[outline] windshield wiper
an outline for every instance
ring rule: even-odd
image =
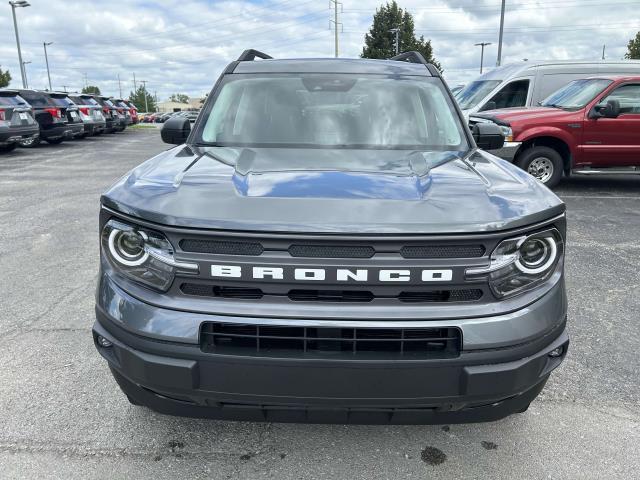
[[[561,109],[564,109],[565,107],[561,105],[551,103],[553,104],[540,104],[541,106],[546,107]]]

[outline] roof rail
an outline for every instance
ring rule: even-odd
[[[267,59],[271,59],[274,58],[264,53],[254,49],[246,49],[240,56],[237,61],[252,61],[256,58]]]
[[[425,59],[422,54],[416,51],[408,51],[410,52],[405,52],[395,56],[389,59],[395,61],[407,61],[411,63],[419,63],[424,65],[428,65],[428,63]]]
[[[419,52],[415,51],[408,51],[410,52],[405,52],[390,58],[389,60],[396,61],[406,61],[412,63],[423,64],[434,77],[441,77],[439,70],[433,65],[427,62],[423,55]]]

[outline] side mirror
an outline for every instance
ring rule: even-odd
[[[180,116],[181,117],[173,117],[168,119],[164,124],[161,130],[161,137],[164,142],[170,144],[179,145],[185,143],[191,131],[191,125],[188,119]]]
[[[501,129],[496,123],[478,123],[473,126],[472,134],[478,148],[485,150],[493,150],[502,148],[504,145],[504,137]]]
[[[497,107],[497,105],[495,101],[488,101],[480,110],[480,111],[484,111],[495,110]]]
[[[609,99],[606,104],[601,104],[594,106],[590,113],[589,118],[595,119],[600,118],[617,118],[620,114],[620,105],[619,101],[614,99]]]

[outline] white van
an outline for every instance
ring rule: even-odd
[[[469,83],[455,94],[455,98],[466,117],[477,112],[488,110],[536,105],[556,90],[574,80],[601,74],[612,75],[623,74],[640,75],[640,61],[557,61],[535,62],[529,61],[505,65],[494,69],[482,75],[475,80]]]

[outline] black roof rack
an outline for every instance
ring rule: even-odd
[[[411,63],[424,64],[429,71],[432,75],[437,77],[441,76],[437,68],[431,64],[427,62],[423,55],[419,52],[415,51],[408,51],[410,52],[405,52],[390,58],[389,60],[396,61],[405,61]]]
[[[271,59],[274,58],[264,53],[254,49],[246,49],[240,56],[237,61],[252,61],[256,58],[267,59]]]

